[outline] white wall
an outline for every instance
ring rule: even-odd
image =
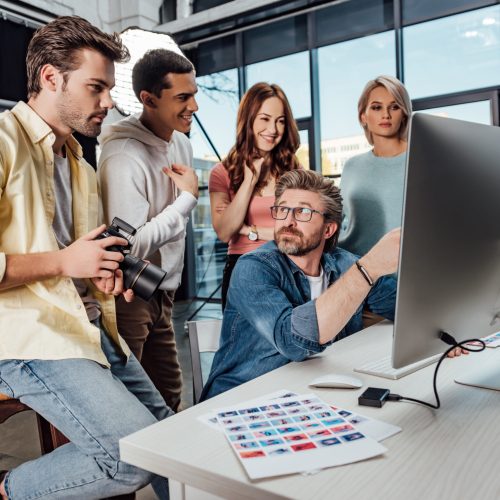
[[[32,6],[40,8],[57,15],[78,15],[86,19],[106,32],[121,31],[130,26],[137,26],[146,29],[153,29],[159,24],[159,10],[162,0],[30,0]]]

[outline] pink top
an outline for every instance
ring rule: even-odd
[[[260,227],[274,227],[274,221],[271,216],[270,211],[270,207],[274,204],[275,196],[265,196],[253,195],[250,201],[249,207],[245,219],[245,224],[250,226],[253,225]],[[209,192],[220,192],[227,193],[228,197],[232,201],[235,195],[234,191],[230,187],[230,179],[227,171],[222,163],[218,163],[213,168],[210,174],[209,181]],[[266,242],[264,240],[250,241],[247,236],[236,234],[229,240],[228,254],[244,254],[259,247]]]

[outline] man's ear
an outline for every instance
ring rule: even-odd
[[[325,228],[324,237],[325,240],[330,238],[331,237],[337,232],[338,228],[338,224],[335,222],[329,222],[331,223],[327,223]]]
[[[39,79],[40,77],[40,84],[42,89],[44,88],[48,90],[53,92],[57,90],[58,82],[58,78],[62,78],[62,74],[53,65],[49,64],[45,64],[41,69]]]
[[[155,96],[145,90],[142,90],[139,95],[140,99],[144,106],[155,109],[157,106],[155,99]]]

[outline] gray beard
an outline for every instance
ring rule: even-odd
[[[308,242],[308,244],[299,243],[295,243],[283,240],[283,239],[279,237],[276,240],[277,248],[283,253],[287,255],[294,256],[302,256],[306,255],[320,246],[322,239],[318,238],[315,240]]]

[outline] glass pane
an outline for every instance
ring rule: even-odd
[[[454,13],[458,13],[466,10],[470,10],[488,5],[494,4],[496,0],[439,0],[439,3],[435,0],[402,0],[402,4],[403,24],[405,25],[445,16]]]
[[[413,99],[426,96],[437,95],[496,85],[500,84],[500,6],[495,6],[416,25],[404,29],[405,81],[410,95]]]
[[[367,81],[381,74],[395,76],[395,47],[394,32],[391,31],[328,46],[318,49],[321,125],[322,171],[325,175],[340,175],[345,161],[352,156],[366,151],[370,148],[357,117],[357,101]]]
[[[343,2],[318,10],[313,13],[315,25],[316,41],[316,45],[319,46],[353,38],[364,34],[385,31],[394,27],[393,10],[393,2],[385,0],[351,0],[348,2]]]
[[[421,112],[439,116],[463,120],[489,125],[491,124],[490,100],[481,101],[463,104],[446,106],[437,108],[433,108],[426,110],[422,110]]]
[[[236,59],[235,36],[231,35],[199,44],[196,48],[185,51],[186,56],[192,61],[196,69],[197,75],[202,76],[236,67],[237,63]]]
[[[193,6],[193,13],[195,13],[215,7],[229,2],[232,0],[195,0],[192,2]],[[168,0],[171,1],[173,0]]]
[[[227,153],[235,141],[236,127],[236,115],[239,102],[237,69],[230,70],[197,78],[198,92],[196,96],[199,108],[197,115],[217,150],[222,157]],[[209,160],[214,162],[218,159],[197,126],[194,126],[191,135],[191,141],[195,158]]]
[[[243,32],[245,64],[249,64],[304,50],[307,48],[307,19],[305,15],[300,16],[296,16],[280,21]]]
[[[308,130],[299,130],[300,142],[300,146],[296,154],[300,164],[306,169],[308,170],[310,169],[309,154],[309,135]]]
[[[219,161],[198,125],[195,121],[190,135],[194,156],[194,166],[199,177],[200,193],[198,204],[192,215],[194,238],[197,291],[197,296],[204,297],[210,295],[220,282],[225,261],[227,246],[217,239],[211,223],[208,184],[209,173],[214,164]],[[196,78],[199,90],[197,96],[199,108],[197,115],[222,158],[226,155],[230,148],[234,144],[236,133],[236,116],[239,99],[237,70],[232,70]],[[220,298],[220,292],[214,296]]]
[[[283,89],[290,103],[295,119],[309,117],[311,113],[310,90],[309,63],[309,56],[308,52],[303,52],[247,66],[247,84],[248,88],[258,82],[276,83]]]

